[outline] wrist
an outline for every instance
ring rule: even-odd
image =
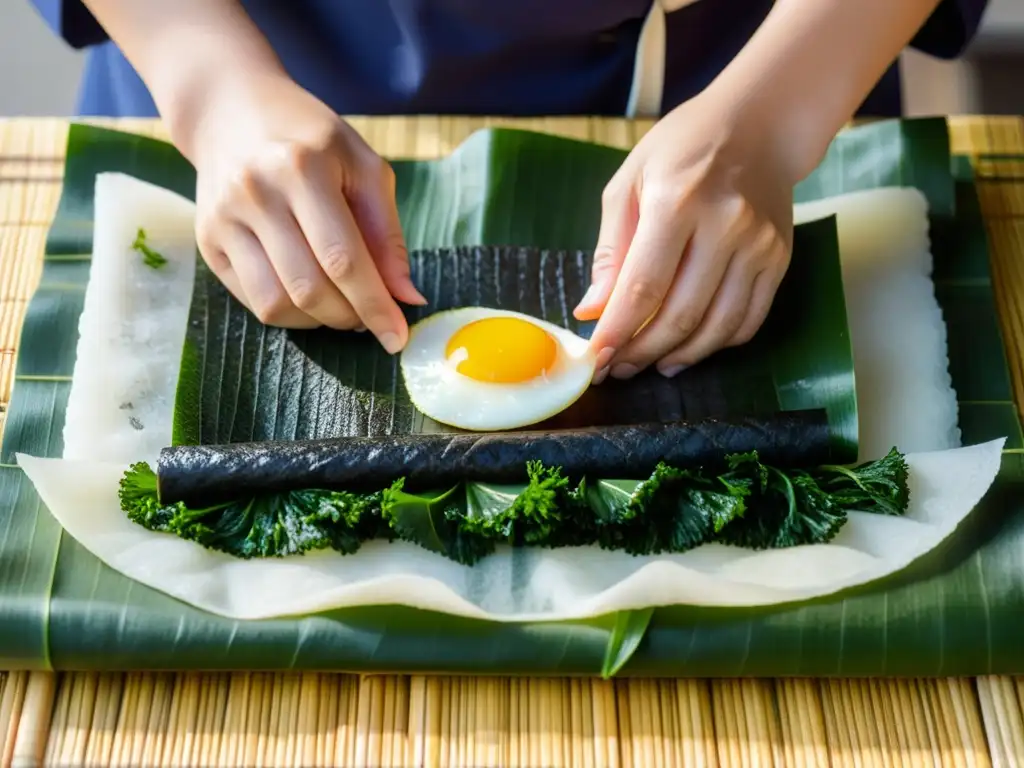
[[[227,54],[212,54],[190,62],[190,66],[163,73],[156,77],[151,88],[159,113],[175,146],[191,161],[195,164],[199,135],[222,119],[217,117],[230,102],[237,102],[258,82],[271,78],[286,78],[284,71],[272,61],[252,61]]]
[[[178,54],[155,57],[155,62],[148,74],[147,82],[172,141],[184,155],[195,163],[196,139],[205,124],[217,120],[218,105],[236,101],[258,81],[288,77],[269,45],[261,46],[250,41],[228,40],[210,34],[215,39],[205,40],[189,34],[188,40],[174,43],[171,50],[189,50],[189,61],[183,65]]]
[[[764,67],[758,67],[752,72],[741,66],[727,68],[707,89],[706,93],[717,104],[724,117],[724,127],[735,136],[738,142],[758,153],[764,161],[770,160],[789,185],[795,186],[819,164],[835,134],[847,120],[841,109],[827,103],[827,99],[816,99],[813,93],[800,92],[797,88],[784,86],[787,79],[780,67],[773,70],[770,58]]]
[[[708,151],[728,163],[757,168],[759,173],[767,173],[789,186],[796,184],[803,153],[795,154],[791,137],[787,137],[787,124],[773,107],[772,102],[724,80],[712,82],[701,94],[679,108],[688,111],[687,120],[692,120],[692,114],[698,114],[708,127]]]
[[[192,134],[217,95],[242,86],[248,80],[269,75],[284,76],[283,67],[268,42],[237,0],[82,0],[124,53],[151,93],[176,145],[191,159]]]
[[[820,162],[837,132],[847,123],[878,81],[938,5],[938,0],[776,0],[771,12],[740,54],[727,66],[709,88],[732,102],[741,122],[759,133],[763,142],[778,154],[785,173],[793,184],[808,176]]]

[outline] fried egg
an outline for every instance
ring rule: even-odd
[[[587,390],[595,371],[595,359],[586,340],[564,328],[521,313],[478,307],[469,307],[436,313],[411,327],[408,343],[401,354],[400,364],[407,392],[416,408],[434,420],[450,426],[473,431],[495,431],[531,425],[555,415],[574,403]]]

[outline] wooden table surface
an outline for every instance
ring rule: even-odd
[[[9,765],[243,766],[386,765],[672,766],[1024,766],[1024,680],[1001,677],[925,680],[625,681],[277,674],[168,674],[0,673],[0,768]],[[16,348],[26,306],[39,279],[45,236],[59,198],[67,121],[53,119],[0,120],[0,429],[13,377]],[[981,201],[991,238],[993,275],[1017,403],[1024,397],[1024,118],[950,118],[954,152],[975,155]],[[352,123],[382,155],[426,158],[448,153],[473,131],[486,125],[509,124],[628,148],[650,124],[600,119],[509,120],[420,117],[412,118],[352,118]],[[150,121],[98,121],[126,130],[164,137],[161,125]],[[984,159],[987,154],[1020,155],[1020,159]]]

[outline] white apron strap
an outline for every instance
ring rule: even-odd
[[[666,14],[697,1],[698,0],[652,0],[652,5],[640,33],[636,55],[632,84],[627,105],[626,116],[631,118],[642,117],[657,117],[661,112],[664,84],[666,49]]]

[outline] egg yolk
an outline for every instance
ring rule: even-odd
[[[556,359],[557,345],[553,337],[537,325],[515,317],[490,317],[469,323],[457,331],[448,342],[446,356],[459,373],[475,380],[493,383],[518,383],[534,379],[551,369]]]

